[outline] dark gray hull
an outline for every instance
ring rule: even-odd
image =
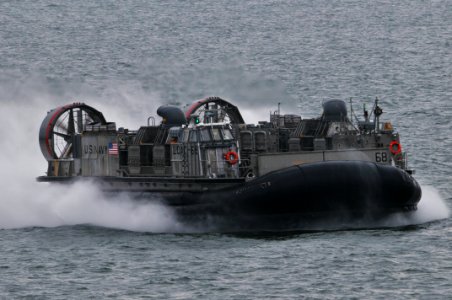
[[[405,212],[415,210],[421,197],[421,188],[413,177],[399,168],[360,161],[331,161],[299,165],[279,170],[247,182],[241,179],[209,179],[116,177],[94,178],[105,191],[112,192],[123,191],[132,192],[140,199],[156,199],[173,208],[180,220],[184,222],[199,225],[213,221],[220,227],[233,230],[273,230],[303,228],[309,223],[329,221],[343,222],[352,220],[375,219],[397,212]],[[49,181],[70,182],[86,178],[64,177],[39,177],[38,181]]]

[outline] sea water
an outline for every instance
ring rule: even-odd
[[[371,299],[405,298],[446,299],[452,294],[452,222],[449,216],[452,196],[452,101],[452,5],[448,0],[382,1],[107,1],[4,0],[0,4],[0,298],[82,299],[86,298],[157,299],[260,299],[264,298]],[[39,151],[38,130],[47,111],[60,105],[82,101],[102,111],[107,119],[127,128],[136,129],[163,103],[187,104],[206,96],[220,96],[238,105],[248,123],[267,119],[280,101],[282,113],[298,113],[307,118],[320,115],[322,101],[334,98],[353,101],[355,112],[360,115],[364,102],[370,107],[377,96],[384,111],[382,118],[391,120],[401,135],[402,148],[409,153],[409,163],[423,189],[423,196],[416,214],[392,216],[374,228],[335,231],[271,233],[217,233],[213,228],[192,228],[178,222],[170,208],[158,204],[132,201],[127,194],[104,195],[92,184],[65,187],[35,182],[35,177],[45,174],[46,162]]]

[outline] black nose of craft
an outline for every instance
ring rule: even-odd
[[[421,190],[415,179],[405,171],[392,166],[381,165],[363,161],[331,161],[327,162],[306,164],[291,167],[264,176],[257,182],[271,182],[271,186],[266,193],[259,197],[260,204],[265,199],[273,211],[288,213],[348,211],[368,213],[399,212],[416,209],[421,196]]]
[[[406,211],[417,209],[417,205],[421,198],[422,194],[421,188],[417,181],[408,173],[400,169],[387,166],[377,165],[377,166],[381,175],[382,185],[384,193],[383,197],[386,199],[385,204],[386,207],[396,210],[401,208]]]

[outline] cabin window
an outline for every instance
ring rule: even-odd
[[[193,131],[190,131],[189,137],[189,141],[192,142],[198,142],[197,133],[195,130],[191,130]]]
[[[210,132],[209,128],[203,128],[200,132],[201,141],[204,142],[210,142],[212,140],[210,134]]]
[[[183,133],[185,133],[182,129],[179,134],[179,138],[178,136],[179,141],[184,141],[185,139],[185,134]]]
[[[172,127],[174,128],[170,128],[166,142],[166,144],[178,143],[179,141],[179,137],[183,131],[180,128],[176,127]]]
[[[216,141],[221,141],[221,137],[220,132],[218,128],[212,128],[212,132],[213,140]]]
[[[189,132],[188,130],[184,130],[183,133],[183,137],[179,138],[182,140],[183,140],[184,143],[187,143],[189,139]]]
[[[231,129],[226,129],[228,128],[224,129],[223,130],[223,136],[224,140],[232,140],[233,138],[232,134],[230,130]]]

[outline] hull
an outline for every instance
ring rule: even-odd
[[[406,172],[396,167],[360,161],[332,161],[298,165],[272,172],[248,182],[241,179],[211,179],[115,177],[96,178],[103,190],[111,192],[122,191],[134,192],[141,198],[156,199],[155,194],[164,204],[172,207],[181,222],[203,226],[213,221],[216,227],[227,230],[274,230],[307,228],[307,224],[329,221],[344,222],[352,220],[377,219],[392,213],[415,210],[421,197],[421,188],[414,178]],[[73,182],[78,177],[39,177],[39,181]]]

